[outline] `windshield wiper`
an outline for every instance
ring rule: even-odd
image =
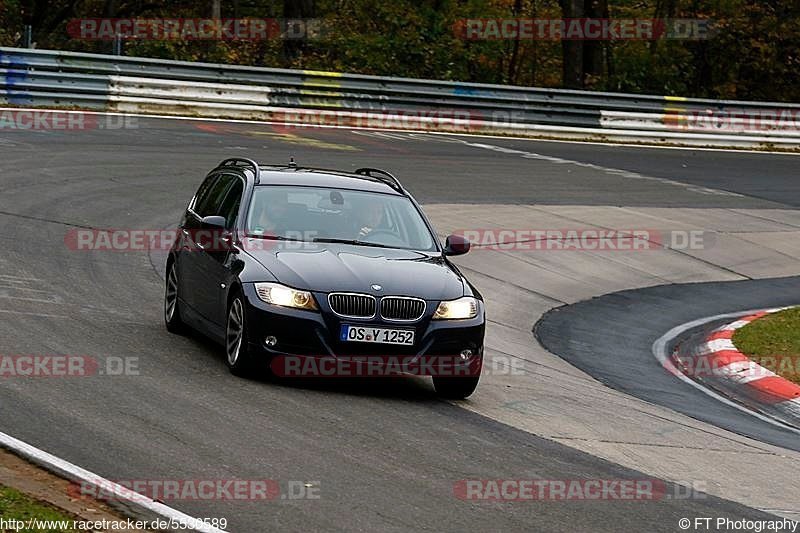
[[[303,240],[299,239],[282,236],[278,235],[258,234],[247,234],[247,237],[252,238],[257,238],[261,239],[282,241],[301,242],[308,242]]]
[[[384,248],[392,248],[392,247],[376,243],[369,242],[363,241],[346,239],[328,238],[315,238],[311,242],[345,244],[364,246]]]

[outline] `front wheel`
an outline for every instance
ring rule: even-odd
[[[242,377],[250,375],[253,370],[253,358],[249,350],[249,347],[246,326],[246,315],[243,300],[241,295],[237,294],[232,300],[229,307],[227,321],[225,342],[226,352],[226,363],[231,372],[235,375]]]
[[[164,312],[166,329],[171,333],[180,334],[185,332],[186,327],[181,317],[179,301],[178,280],[177,269],[174,261],[169,265],[166,280],[164,304]]]
[[[458,400],[468,398],[476,389],[481,376],[459,377],[441,377],[433,376],[433,383],[437,394],[442,397],[448,399],[453,399]]]

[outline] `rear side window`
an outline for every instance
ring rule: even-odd
[[[206,178],[198,190],[190,206],[191,210],[198,214],[201,206],[208,202],[209,195],[218,177],[217,175],[213,175]]]
[[[222,215],[220,211],[227,192],[230,187],[236,179],[230,176],[223,175],[217,177],[211,186],[206,190],[201,192],[198,196],[194,209],[195,213],[202,218],[207,216]]]
[[[243,182],[239,179],[234,177],[220,208],[217,214],[226,218],[226,227],[231,228],[235,225],[236,219],[238,214],[244,188]]]

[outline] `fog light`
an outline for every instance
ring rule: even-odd
[[[470,349],[465,349],[460,352],[460,356],[462,360],[466,360],[473,356],[473,351]]]
[[[265,338],[265,342],[266,346],[270,347],[274,347],[277,343],[278,341],[276,337],[274,336],[268,336]]]

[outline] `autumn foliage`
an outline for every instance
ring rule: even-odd
[[[122,47],[126,55],[290,68],[342,71],[368,74],[549,87],[561,87],[716,98],[800,101],[800,3],[777,0],[307,0],[216,0],[186,1],[104,0],[0,0],[0,46],[21,45],[24,25],[31,25],[35,46],[42,48],[111,53],[111,41],[73,39],[67,29],[76,19],[101,17],[116,18],[202,17],[245,18],[300,18],[321,20],[326,31],[312,39],[215,40],[125,40]],[[465,19],[551,19],[584,17],[608,19],[708,20],[713,30],[706,39],[604,40],[464,39],[462,32]]]

